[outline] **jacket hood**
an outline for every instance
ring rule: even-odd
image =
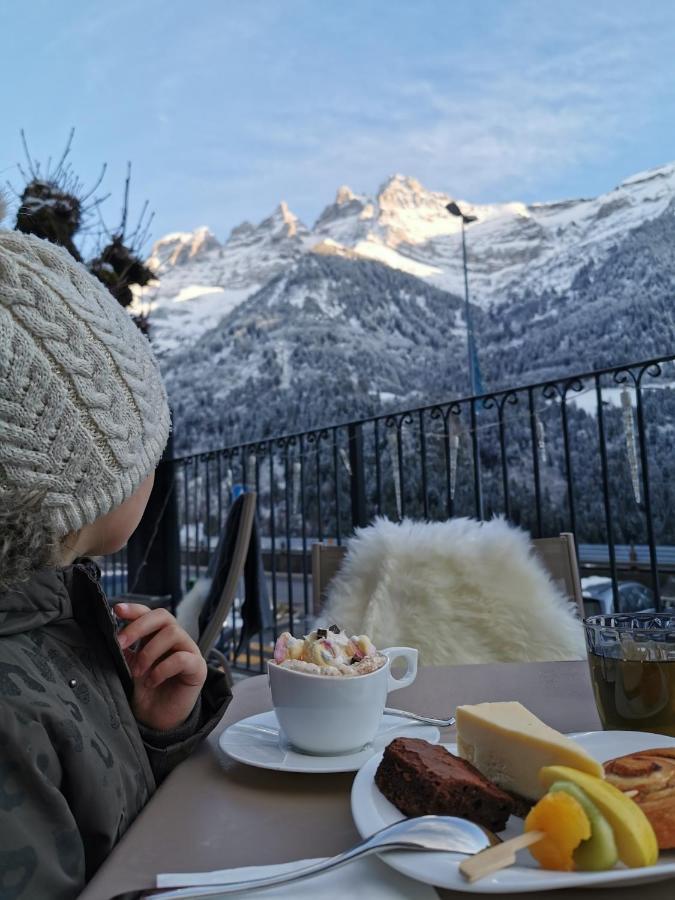
[[[15,588],[0,593],[0,636],[15,634],[35,629],[62,618],[71,618],[73,614],[71,600],[66,584],[69,569],[46,568],[36,571],[29,581]]]

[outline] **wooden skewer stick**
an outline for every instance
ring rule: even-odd
[[[482,851],[460,863],[459,869],[463,876],[472,883],[494,872],[515,864],[517,851],[533,845],[545,837],[545,832],[536,830],[523,834]]]
[[[535,830],[521,835],[486,849],[461,862],[459,869],[463,876],[472,883],[502,869],[514,864],[516,860],[516,852],[533,845],[545,837],[545,832]],[[638,790],[623,791],[625,797],[633,798],[639,794]]]

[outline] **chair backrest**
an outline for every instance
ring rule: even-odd
[[[325,600],[326,589],[339,568],[347,552],[345,545],[331,545],[323,543],[313,543],[312,548],[312,556],[311,560],[312,578],[313,611],[315,615],[319,613]]]
[[[534,539],[532,542],[535,553],[540,559],[553,581],[563,594],[576,604],[580,617],[584,617],[584,607],[574,537],[573,533],[562,533],[556,537]]]
[[[562,533],[556,537],[536,539],[532,541],[535,552],[557,586],[569,599],[575,602],[581,616],[585,616],[574,539],[572,533]],[[318,614],[324,602],[328,585],[338,570],[347,551],[345,546],[314,543],[312,549],[313,612]]]
[[[248,492],[243,495],[243,502],[240,519],[230,563],[222,590],[216,607],[201,635],[198,642],[198,646],[203,656],[207,657],[215,644],[225,621],[233,605],[238,583],[242,576],[250,542],[253,524],[255,516],[257,496],[255,492]]]

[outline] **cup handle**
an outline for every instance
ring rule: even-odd
[[[380,651],[383,655],[387,656],[390,661],[390,668],[388,672],[388,692],[400,689],[409,685],[415,680],[417,672],[418,654],[418,650],[410,647],[390,647]],[[406,670],[403,676],[395,679],[391,673],[391,665],[397,659],[405,659],[407,666]]]

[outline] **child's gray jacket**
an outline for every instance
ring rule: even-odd
[[[129,704],[132,687],[131,675],[116,640],[116,623],[98,580],[98,569],[85,559],[66,569],[43,569],[30,582],[0,596],[0,897],[6,900],[69,900],[76,897],[153,793],[159,781],[209,733],[221,717],[231,697],[223,672],[210,669],[199,701],[185,724],[170,732],[156,732],[136,722]]]

